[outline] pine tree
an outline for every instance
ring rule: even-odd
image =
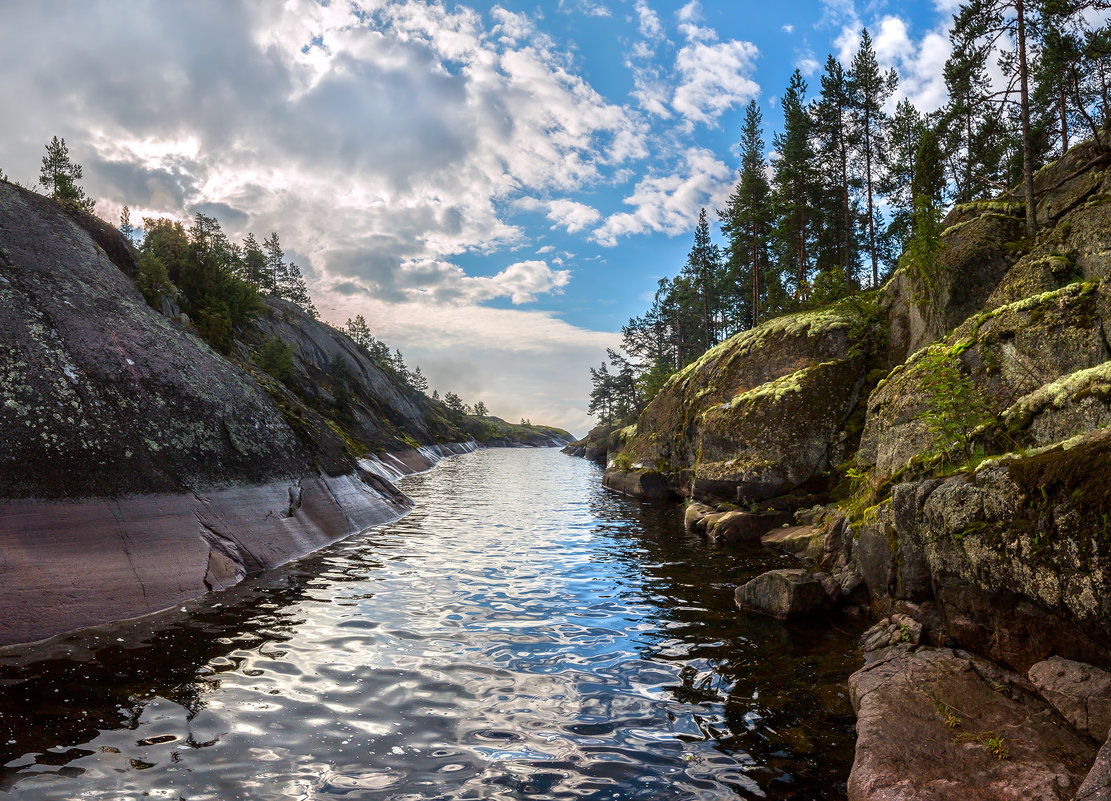
[[[812,188],[815,184],[815,172],[814,155],[810,145],[810,118],[807,112],[805,97],[806,84],[797,68],[781,100],[784,116],[784,127],[782,133],[775,136],[774,143],[781,156],[774,162],[774,176],[776,220],[776,236],[780,252],[780,266],[793,285],[793,295],[796,303],[805,301],[809,294]]]
[[[761,274],[768,259],[769,239],[772,222],[771,189],[768,181],[762,114],[754,99],[747,105],[740,143],[741,163],[739,179],[724,210],[718,212],[722,230],[728,241],[726,253],[728,271],[736,281],[740,297],[748,301],[738,304],[745,318],[737,328],[756,326],[760,318],[762,294],[764,290]]]
[[[278,295],[295,303],[313,319],[318,319],[319,315],[308,292],[305,282],[299,267],[293,263],[288,263],[283,271],[278,288]]]
[[[46,155],[43,156],[39,179],[39,183],[55,200],[77,208],[91,214],[95,206],[95,201],[87,197],[78,182],[83,176],[82,167],[71,160],[65,140],[54,136],[46,146]]]
[[[253,233],[248,233],[242,244],[242,254],[244,269],[244,278],[257,287],[263,287],[269,285],[269,276],[267,265],[266,256]]]
[[[428,381],[418,364],[409,376],[409,383],[412,388],[421,393],[427,393],[428,387]]]
[[[887,135],[888,142],[882,178],[878,183],[878,189],[887,200],[890,210],[886,235],[897,252],[901,252],[911,233],[914,214],[914,196],[912,186],[914,179],[916,159],[923,135],[927,127],[923,118],[908,99],[903,98],[898,104],[889,121]]]
[[[489,411],[485,404],[480,400],[475,403],[473,409],[473,415],[480,417],[485,417],[489,415]]]
[[[700,212],[693,245],[688,255],[684,269],[684,273],[697,288],[701,302],[701,323],[703,339],[707,350],[716,342],[716,333],[711,308],[714,281],[720,267],[720,258],[717,246],[711,242],[710,232],[705,207]]]
[[[365,319],[360,313],[353,319],[349,318],[345,323],[344,331],[355,344],[369,352],[373,339]]]
[[[129,208],[125,205],[121,213],[120,222],[118,229],[130,245],[135,245],[134,241],[135,229],[131,222]]]
[[[871,264],[872,286],[878,286],[880,245],[876,229],[876,185],[881,177],[886,143],[886,115],[882,108],[896,88],[897,78],[895,71],[881,72],[869,33],[865,27],[861,34],[860,46],[853,60],[849,78],[853,99],[854,121],[858,131],[858,152],[863,161],[865,209],[867,230],[867,249]]]
[[[816,156],[823,166],[821,180],[823,185],[820,195],[829,211],[826,227],[830,229],[829,241],[832,258],[819,257],[820,261],[841,266],[843,272],[842,281],[846,287],[856,282],[859,246],[856,221],[859,215],[852,198],[853,187],[850,177],[850,156],[857,143],[855,133],[851,125],[852,100],[850,81],[839,61],[830,55],[827,59],[821,81],[820,97],[813,110],[813,131],[816,142]]]
[[[259,286],[270,291],[271,294],[277,294],[285,275],[286,269],[283,251],[280,244],[277,232],[272,232],[270,236],[263,242],[262,247],[265,257],[265,279]]]

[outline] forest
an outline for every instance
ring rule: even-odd
[[[783,126],[772,134],[770,157],[762,110],[754,99],[747,105],[739,139],[740,165],[735,185],[724,207],[715,211],[724,243],[713,242],[707,209],[701,209],[690,253],[674,277],[660,279],[651,307],[622,326],[622,352],[608,350],[608,361],[591,370],[590,413],[604,423],[634,418],[671,376],[719,342],[781,314],[824,306],[880,287],[898,268],[926,273],[940,245],[941,223],[946,208],[996,197],[1025,210],[1027,238],[1036,237],[1034,174],[1078,141],[1099,136],[1111,114],[1111,33],[1106,22],[1107,0],[972,0],[957,9],[950,30],[951,54],[943,67],[948,99],[940,109],[922,113],[906,98],[896,101],[900,75],[881,68],[869,30],[862,30],[857,52],[847,67],[829,54],[815,88],[796,69],[778,100]]]

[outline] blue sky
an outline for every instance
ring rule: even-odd
[[[277,230],[288,253],[303,269],[324,318],[336,324],[362,312],[377,335],[422,368],[440,392],[451,390],[511,420],[524,417],[586,432],[587,367],[601,361],[627,317],[642,312],[659,278],[681,268],[700,207],[720,208],[732,185],[742,107],[754,97],[764,110],[768,144],[779,119],[776,98],[797,65],[816,84],[827,53],[849,60],[862,25],[870,27],[881,62],[901,72],[901,92],[927,110],[942,102],[945,29],[955,2],[664,2],[660,0],[563,0],[442,3],[421,0],[147,3],[124,15],[111,0],[47,3],[17,0],[0,5],[0,107],[8,112],[0,144],[0,166],[14,181],[33,182],[45,142],[54,134],[65,137],[103,217],[115,221],[125,203],[135,217],[214,214],[233,238]]]

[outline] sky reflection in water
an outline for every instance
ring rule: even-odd
[[[785,559],[757,548],[717,549],[684,534],[678,510],[644,505],[602,491],[596,466],[552,451],[491,450],[444,461],[435,471],[404,482],[419,506],[410,516],[234,588],[151,618],[94,630],[0,656],[0,793],[16,798],[350,799],[589,798],[595,799],[842,798],[852,751],[852,717],[842,681],[858,662],[851,652],[858,626],[848,621],[792,628],[738,614],[731,606],[732,586]]]

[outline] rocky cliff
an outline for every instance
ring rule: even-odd
[[[441,456],[474,449],[474,436],[443,405],[417,393],[343,335],[282,300],[265,299],[263,313],[241,332],[229,359],[211,350],[168,302],[162,315],[149,307],[131,281],[139,274],[131,248],[110,225],[0,180],[0,442],[0,624],[0,645],[42,638],[72,628],[151,612],[236,582],[251,572],[275,566],[354,532],[401,516],[412,504],[387,478],[428,468]],[[289,356],[287,374],[277,377],[255,366],[259,350],[276,341]],[[499,423],[499,439],[541,444],[536,428]],[[546,429],[543,445],[571,441],[566,432]],[[390,471],[377,469],[390,452]]]
[[[1046,722],[1069,729],[1022,675],[1055,658],[1111,668],[1111,331],[1111,153],[1087,142],[1037,173],[1039,235],[1024,238],[1024,206],[1009,197],[955,207],[943,223],[942,249],[925,268],[899,270],[882,289],[827,309],[776,319],[724,342],[673,377],[619,441],[608,443],[607,486],[641,497],[681,496],[716,505],[692,504],[687,525],[713,534],[728,529],[776,545],[782,540],[811,561],[829,603],[865,604],[882,623],[874,639],[903,649],[853,678],[862,722],[850,798],[1071,798],[1091,763],[1091,736],[1036,734]],[[983,747],[968,757],[942,761],[968,770],[938,768],[939,743],[953,741],[944,710],[965,703],[983,721],[995,720],[1032,741],[1009,751]],[[744,608],[789,608],[814,579],[793,577],[737,590]],[[768,537],[782,522],[764,509],[808,509],[799,530]],[[935,741],[928,774],[915,779],[928,751],[901,745],[904,730]],[[898,709],[922,695],[918,722],[909,725]]]

